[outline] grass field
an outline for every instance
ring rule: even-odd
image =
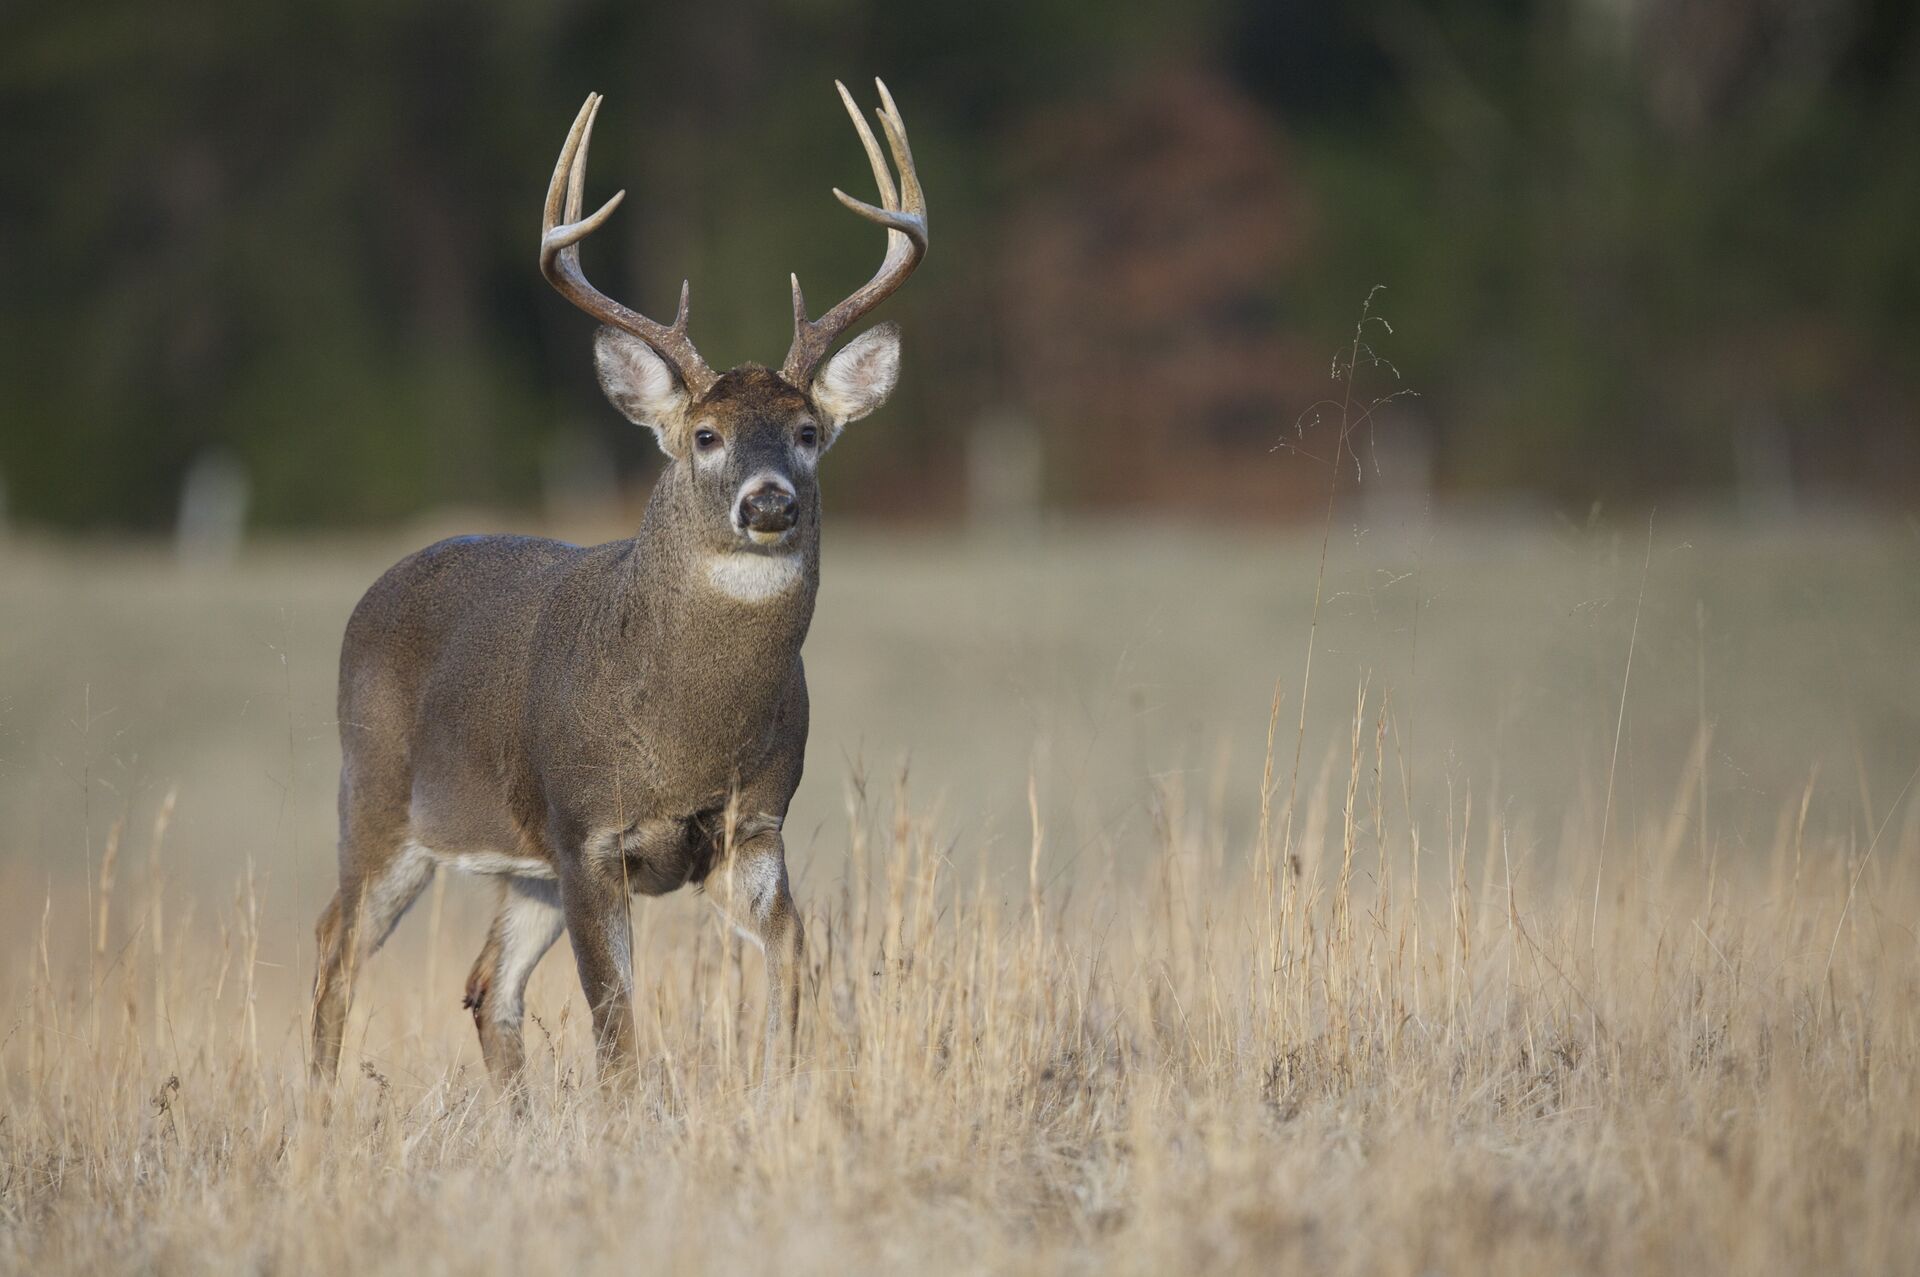
[[[302,1030],[314,918],[331,887],[334,645],[354,596],[406,542],[265,545],[218,571],[119,546],[0,546],[0,1271],[744,1271],[1891,1272],[1920,1270],[1920,537],[1910,525],[1399,527],[1337,522],[1323,575],[1319,535],[1056,527],[1028,541],[835,529],[808,662],[817,714],[807,777],[788,826],[812,967],[797,1076],[757,1082],[759,962],[692,893],[635,907],[644,1074],[630,1096],[594,1088],[581,997],[563,948],[534,979],[532,1116],[517,1123],[489,1091],[459,993],[485,926],[480,888],[439,884],[365,975],[336,1097],[323,1115],[306,1092]]]

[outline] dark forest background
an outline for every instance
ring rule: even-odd
[[[834,504],[879,513],[964,511],[1008,455],[1029,456],[1033,491],[1049,506],[1285,517],[1324,492],[1301,421],[1371,289],[1409,398],[1392,405],[1390,461],[1439,502],[1622,506],[1679,499],[1771,511],[1834,502],[1913,505],[1920,481],[1920,15],[1908,0],[1365,0],[1356,4],[1038,0],[635,3],[359,0],[298,4],[95,0],[9,8],[0,22],[0,478],[9,522],[156,531],[173,525],[189,474],[210,462],[244,477],[254,527],[378,524],[447,502],[535,508],[637,489],[656,463],[650,440],[603,405],[590,374],[589,322],[549,291],[535,268],[539,206],[557,149],[586,91],[605,91],[588,196],[631,195],[584,255],[599,286],[658,316],[691,277],[694,336],[712,363],[778,362],[789,337],[786,272],[798,270],[817,311],[867,278],[883,245],[827,193],[872,194],[862,155],[831,88],[840,77],[869,105],[882,74],[900,102],[929,193],[933,247],[926,267],[882,312],[906,327],[907,371],[894,405],[835,453]]]

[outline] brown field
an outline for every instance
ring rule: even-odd
[[[459,993],[484,927],[482,886],[439,884],[365,974],[331,1111],[307,1095],[303,1032],[313,919],[331,889],[334,644],[357,591],[412,541],[267,545],[218,570],[127,547],[0,543],[0,1271],[751,1271],[1880,1272],[1920,1270],[1920,534],[1909,524],[1400,527],[1383,514],[1337,521],[1323,577],[1320,535],[1067,526],[1013,539],[836,528],[808,661],[817,713],[808,776],[787,826],[812,967],[797,1076],[757,1080],[759,961],[693,893],[635,906],[644,1073],[630,1095],[595,1088],[579,990],[563,947],[531,988],[532,1117],[516,1122],[488,1089]]]

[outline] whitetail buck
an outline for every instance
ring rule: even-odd
[[[616,409],[654,432],[668,458],[634,538],[589,548],[534,537],[470,536],[440,542],[397,563],[359,601],[343,636],[338,702],[342,752],[338,891],[319,921],[312,1066],[318,1081],[334,1077],[356,968],[375,952],[441,863],[500,879],[500,908],[466,986],[487,1067],[501,1088],[518,1093],[524,989],[535,965],[565,929],[590,1009],[603,1077],[635,1063],[629,893],[661,894],[723,873],[737,924],[764,949],[769,977],[765,1066],[792,1057],[804,941],[785,866],[781,825],[802,774],[809,706],[801,655],[817,593],[820,520],[816,465],[843,427],[880,407],[896,381],[900,338],[892,325],[875,327],[826,360],[833,342],[906,280],[927,250],[926,210],[901,117],[883,84],[878,117],[898,172],[899,186],[846,88],[837,86],[871,162],[882,206],[834,195],[888,235],[885,257],[871,281],[812,321],[793,278],[794,339],[779,372],[748,363],[716,375],[689,341],[686,285],[673,324],[664,326],[600,294],[580,269],[578,243],[609,218],[625,192],[582,219],[583,180],[599,95],[589,95],[563,146],[546,199],[539,261],[546,279],[601,324],[594,348],[600,383]]]

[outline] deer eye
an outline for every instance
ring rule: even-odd
[[[799,442],[802,446],[810,448],[816,446],[818,441],[818,427],[811,423],[802,426],[798,433]]]
[[[713,430],[709,428],[700,428],[695,432],[694,441],[697,448],[703,451],[709,451],[718,446],[720,442],[720,436]]]

